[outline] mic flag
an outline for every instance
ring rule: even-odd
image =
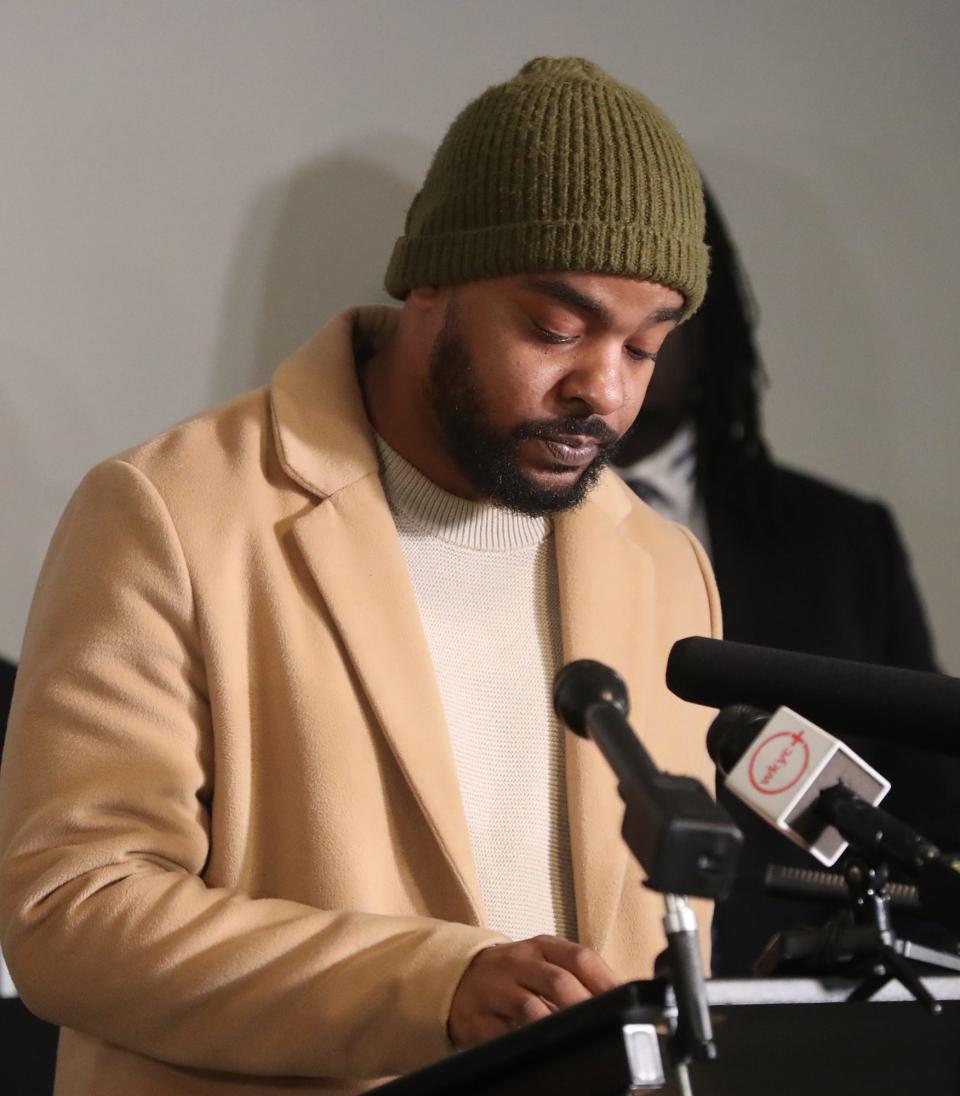
[[[733,794],[792,841],[806,849],[824,865],[832,866],[849,844],[836,828],[825,823],[815,808],[821,792],[840,783],[871,806],[879,803],[890,789],[890,783],[839,740],[785,706],[770,715],[745,704],[724,709],[713,722],[707,736],[707,751],[725,777],[725,785]]]
[[[787,708],[781,708],[771,716],[746,704],[725,708],[712,723],[707,738],[707,749],[732,792],[762,817],[829,867],[849,844],[872,863],[878,859],[907,873],[915,881],[922,910],[956,932],[960,930],[960,856],[944,853],[923,836],[877,806],[891,785],[841,742]]]

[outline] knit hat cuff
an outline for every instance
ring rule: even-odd
[[[705,244],[654,232],[644,224],[607,224],[592,222],[523,223],[491,226],[428,236],[403,236],[397,239],[385,279],[386,290],[400,300],[414,287],[450,285],[513,274],[558,271],[577,271],[625,276],[653,281],[678,290],[685,298],[684,319],[697,310],[705,294],[708,253]]]

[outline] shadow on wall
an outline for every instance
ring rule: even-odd
[[[394,135],[385,135],[322,157],[303,166],[287,180],[268,185],[254,201],[233,262],[226,291],[220,337],[213,364],[211,399],[215,403],[267,382],[277,365],[336,313],[352,305],[389,302],[382,283],[394,241],[402,233],[406,211],[413,198],[426,167],[430,152],[425,146]]]
[[[90,426],[77,413],[71,382],[61,385],[61,365],[49,353],[39,352],[11,340],[0,342],[0,361],[4,362],[0,388],[0,511],[3,517],[0,581],[0,651],[10,659],[18,656],[30,602],[44,555],[65,502],[74,489],[78,477],[76,464],[57,458],[57,447],[50,439],[81,437]],[[21,383],[25,377],[43,377],[48,381],[42,385]],[[90,381],[77,369],[78,385]],[[75,410],[71,419],[68,409]]]
[[[883,372],[877,368],[883,357],[862,264],[825,197],[772,160],[758,161],[751,149],[709,146],[701,147],[701,166],[719,202],[742,257],[760,312],[758,335],[771,388],[765,399],[770,415],[765,414],[774,453],[784,450],[787,462],[804,460],[803,453],[821,455],[817,471],[824,476],[843,476],[832,467],[861,471],[862,488],[878,494],[887,479],[887,462],[891,455],[880,430],[863,428],[863,423],[881,424],[887,411]],[[875,203],[877,232],[883,231],[877,195],[861,185],[866,211]],[[862,167],[845,161],[846,150],[836,150],[836,172],[851,172]],[[798,405],[817,413],[797,415]],[[787,361],[779,348],[794,352]],[[851,423],[851,408],[857,408],[857,420]]]

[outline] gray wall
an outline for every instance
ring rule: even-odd
[[[762,341],[772,383],[768,404],[768,431],[780,456],[893,503],[907,537],[947,670],[960,674],[960,583],[956,582],[959,507],[952,484],[960,459],[955,418],[960,402],[953,264],[958,253],[960,5],[948,0],[672,0],[668,3],[565,0],[246,0],[0,0],[0,503],[4,517],[0,574],[0,653],[16,658],[33,582],[58,513],[87,466],[202,408],[265,380],[278,360],[343,305],[382,298],[380,277],[403,212],[446,125],[460,105],[537,54],[583,53],[647,92],[678,122],[711,177],[740,243],[762,307]]]

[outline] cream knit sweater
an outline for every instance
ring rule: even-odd
[[[441,490],[378,438],[383,484],[390,503],[429,646],[446,717],[488,925],[517,940],[543,933],[577,937],[565,794],[563,733],[552,711],[551,687],[561,656],[557,577],[550,520],[516,514],[487,504],[470,502]]]

